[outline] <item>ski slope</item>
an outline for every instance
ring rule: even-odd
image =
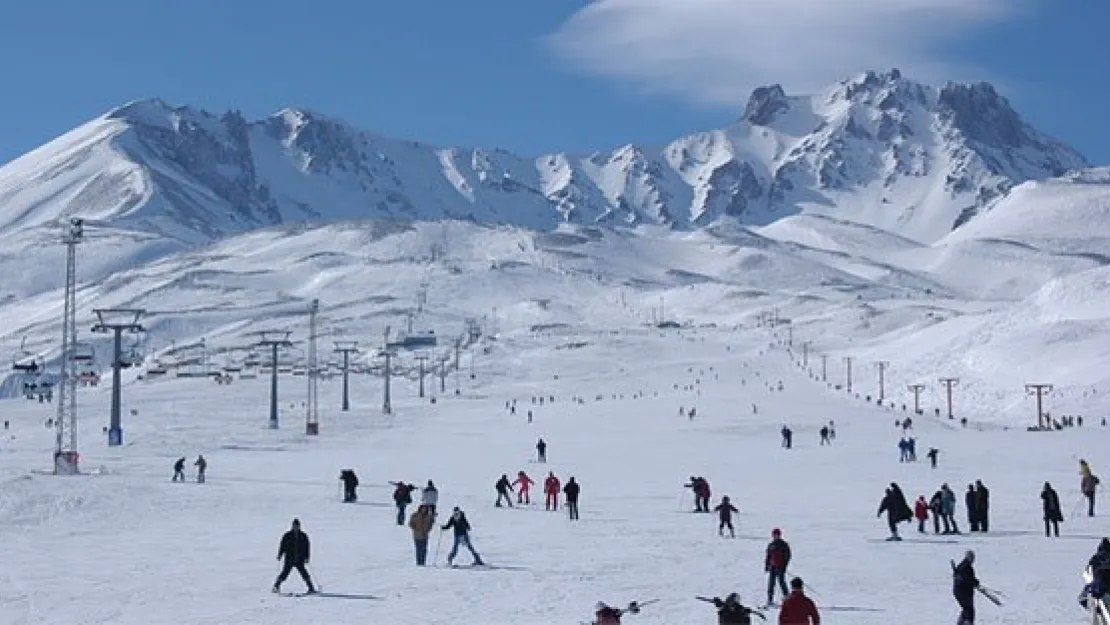
[[[380,378],[355,376],[351,413],[339,412],[339,380],[321,383],[321,435],[303,436],[305,377],[284,376],[281,381],[282,429],[266,430],[268,380],[241,380],[227,387],[200,380],[137,381],[124,388],[124,447],[106,448],[107,388],[81,390],[83,476],[57,477],[38,472],[49,467],[54,434],[42,422],[54,413],[51,405],[14,401],[1,405],[12,426],[0,443],[0,533],[6,550],[0,584],[0,624],[337,623],[545,625],[588,621],[595,601],[661,600],[626,622],[645,625],[715,623],[716,615],[693,597],[738,591],[748,605],[764,601],[763,552],[772,527],[781,527],[795,554],[791,572],[810,583],[825,624],[951,623],[956,615],[948,561],[974,548],[980,579],[1007,594],[1004,608],[979,602],[980,623],[1064,624],[1085,622],[1075,600],[1085,562],[1110,527],[1106,517],[1068,517],[1059,540],[1042,536],[1039,490],[1046,479],[1057,488],[1066,516],[1078,499],[1078,457],[1088,458],[1096,473],[1110,465],[1105,427],[1044,433],[921,417],[915,427],[922,463],[898,463],[899,411],[877,407],[818,381],[764,331],[749,327],[658,332],[629,325],[595,323],[552,333],[505,332],[487,355],[475,355],[473,380],[465,352],[457,397],[452,377],[435,405],[417,398],[413,380],[395,381],[392,416],[382,416]],[[440,488],[441,524],[454,504],[468,512],[475,546],[494,570],[443,569],[450,536],[438,551],[438,567],[416,568],[409,529],[394,525],[390,479],[422,484],[431,477]],[[977,478],[991,488],[991,534],[925,537],[903,524],[904,543],[887,543],[885,520],[874,517],[886,483],[897,480],[910,500],[948,483],[959,495]],[[549,469],[582,482],[581,521],[533,507],[493,508],[495,479],[522,469],[539,482]],[[312,572],[327,593],[343,596],[292,598],[271,595],[277,543],[293,517],[299,517],[313,542]],[[707,477],[715,503],[726,493],[740,510],[737,540],[717,538],[715,515],[696,515],[682,485],[693,474]],[[198,452],[210,460],[207,485],[170,483],[172,461],[186,455],[189,469]],[[339,503],[338,472],[353,467],[362,482],[358,506]],[[832,418],[838,435],[832,447],[819,447],[817,429]],[[796,430],[794,450],[781,449],[779,429],[786,422]],[[536,438],[548,441],[548,465],[533,463]],[[931,471],[923,455],[931,445],[940,449],[940,467]],[[534,395],[556,396],[555,404],[530,405]],[[966,532],[966,510],[960,496],[956,518]],[[699,414],[692,422],[678,412],[693,405]],[[302,588],[295,573],[284,590]],[[516,416],[504,408],[516,398]]]

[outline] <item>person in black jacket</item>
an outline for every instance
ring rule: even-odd
[[[947,518],[942,513],[942,504],[943,494],[941,490],[937,490],[930,499],[928,505],[930,512],[931,510],[934,526],[934,534],[941,533],[940,525],[942,518],[944,522],[944,534],[950,533],[950,527]]]
[[[546,456],[547,444],[541,437],[536,444],[537,456],[537,461],[541,463],[546,463]],[[529,411],[529,421],[531,421],[531,411]]]
[[[719,535],[723,537],[723,532],[726,527],[729,529],[731,538],[735,538],[735,532],[732,520],[732,513],[738,513],[738,509],[732,505],[728,496],[723,496],[720,504],[713,509],[719,514]]]
[[[576,481],[574,477],[570,477],[563,489],[565,495],[566,505],[570,520],[579,520],[578,503],[578,499],[580,492],[580,486]]]
[[[391,480],[390,484],[395,486],[393,496],[397,510],[397,514],[396,521],[397,525],[404,525],[406,516],[405,512],[407,505],[412,504],[412,494],[417,488],[415,485],[407,484],[403,481],[393,482]]]
[[[1088,564],[1091,569],[1093,580],[1093,590],[1092,594],[1097,598],[1101,598],[1110,592],[1110,539],[1104,537],[1100,542],[1096,552],[1090,559]]]
[[[448,523],[441,528],[441,530],[454,529],[454,541],[453,546],[447,558],[448,565],[452,566],[460,545],[466,546],[474,558],[473,565],[483,565],[484,563],[481,558],[472,545],[469,536],[469,532],[471,527],[464,513],[459,507],[454,507],[452,515]]]
[[[513,491],[511,483],[506,474],[503,474],[495,484],[495,488],[497,493],[497,499],[495,503],[495,507],[501,507],[501,500],[504,498],[509,507],[513,507],[511,493]]]
[[[305,567],[310,562],[310,542],[308,536],[302,532],[299,519],[294,518],[291,529],[282,536],[277,557],[280,562],[284,558],[283,567],[273,586],[272,591],[276,593],[280,591],[281,584],[286,580],[292,569],[296,569],[306,584],[309,595],[317,592]]]
[[[1064,520],[1060,506],[1058,495],[1049,482],[1045,482],[1041,495],[1045,528],[1045,536],[1050,537],[1050,524],[1054,532],[1056,537],[1059,537],[1059,523]]]
[[[980,532],[988,532],[989,526],[989,490],[982,484],[981,480],[976,480],[975,485],[975,500],[979,529]]]
[[[343,499],[343,503],[353,503],[357,501],[357,494],[356,490],[359,482],[357,477],[354,471],[350,469],[341,470],[339,478],[343,483],[344,494]]]
[[[896,483],[891,483],[890,487],[886,491],[886,493],[880,504],[878,511],[877,516],[881,516],[884,511],[887,513],[887,520],[891,535],[888,540],[901,540],[897,530],[897,524],[909,520],[913,519],[913,513]]]
[[[974,532],[979,531],[979,518],[974,485],[968,484],[965,496],[965,505],[967,509],[968,521],[970,527],[969,531]]]
[[[957,621],[957,625],[973,625],[975,617],[974,598],[974,592],[980,586],[973,567],[975,556],[974,551],[968,550],[963,560],[953,568],[953,593],[956,600],[962,610]]]

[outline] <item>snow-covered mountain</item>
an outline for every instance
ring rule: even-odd
[[[688,135],[663,146],[629,145],[590,155],[554,153],[528,158],[498,150],[434,146],[382,137],[308,110],[286,109],[266,119],[250,122],[235,110],[219,115],[153,100],[131,102],[0,168],[0,234],[77,214],[121,228],[145,231],[195,246],[259,227],[294,222],[330,222],[357,219],[433,220],[447,218],[548,230],[560,222],[670,225],[682,229],[704,226],[727,216],[748,224],[763,225],[796,213],[815,213],[871,225],[928,243],[971,221],[1019,183],[1057,176],[1087,164],[1081,154],[1028,126],[989,84],[950,84],[937,88],[921,85],[893,70],[887,73],[866,72],[811,96],[787,96],[779,85],[755,90],[741,118],[725,128]]]

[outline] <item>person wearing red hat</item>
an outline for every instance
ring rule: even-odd
[[[782,537],[782,531],[775,527],[772,531],[772,540],[766,549],[765,564],[765,570],[768,574],[767,599],[767,606],[773,605],[774,593],[776,582],[784,598],[788,593],[785,580],[785,574],[792,555],[789,545]]]

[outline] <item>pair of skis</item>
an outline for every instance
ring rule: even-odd
[[[1001,597],[1002,593],[996,590],[991,589],[980,584],[980,585],[976,587],[976,591],[978,592],[988,600],[995,605],[1001,607],[1003,604]],[[950,564],[954,573],[956,568],[955,560],[950,560]]]
[[[745,606],[741,606],[743,609],[748,611],[748,612],[757,616],[761,619],[765,621],[767,620],[765,615],[763,611],[759,609],[752,608],[748,608]],[[717,605],[717,599],[700,596],[695,596],[695,598],[701,601],[709,603],[715,606]]]

